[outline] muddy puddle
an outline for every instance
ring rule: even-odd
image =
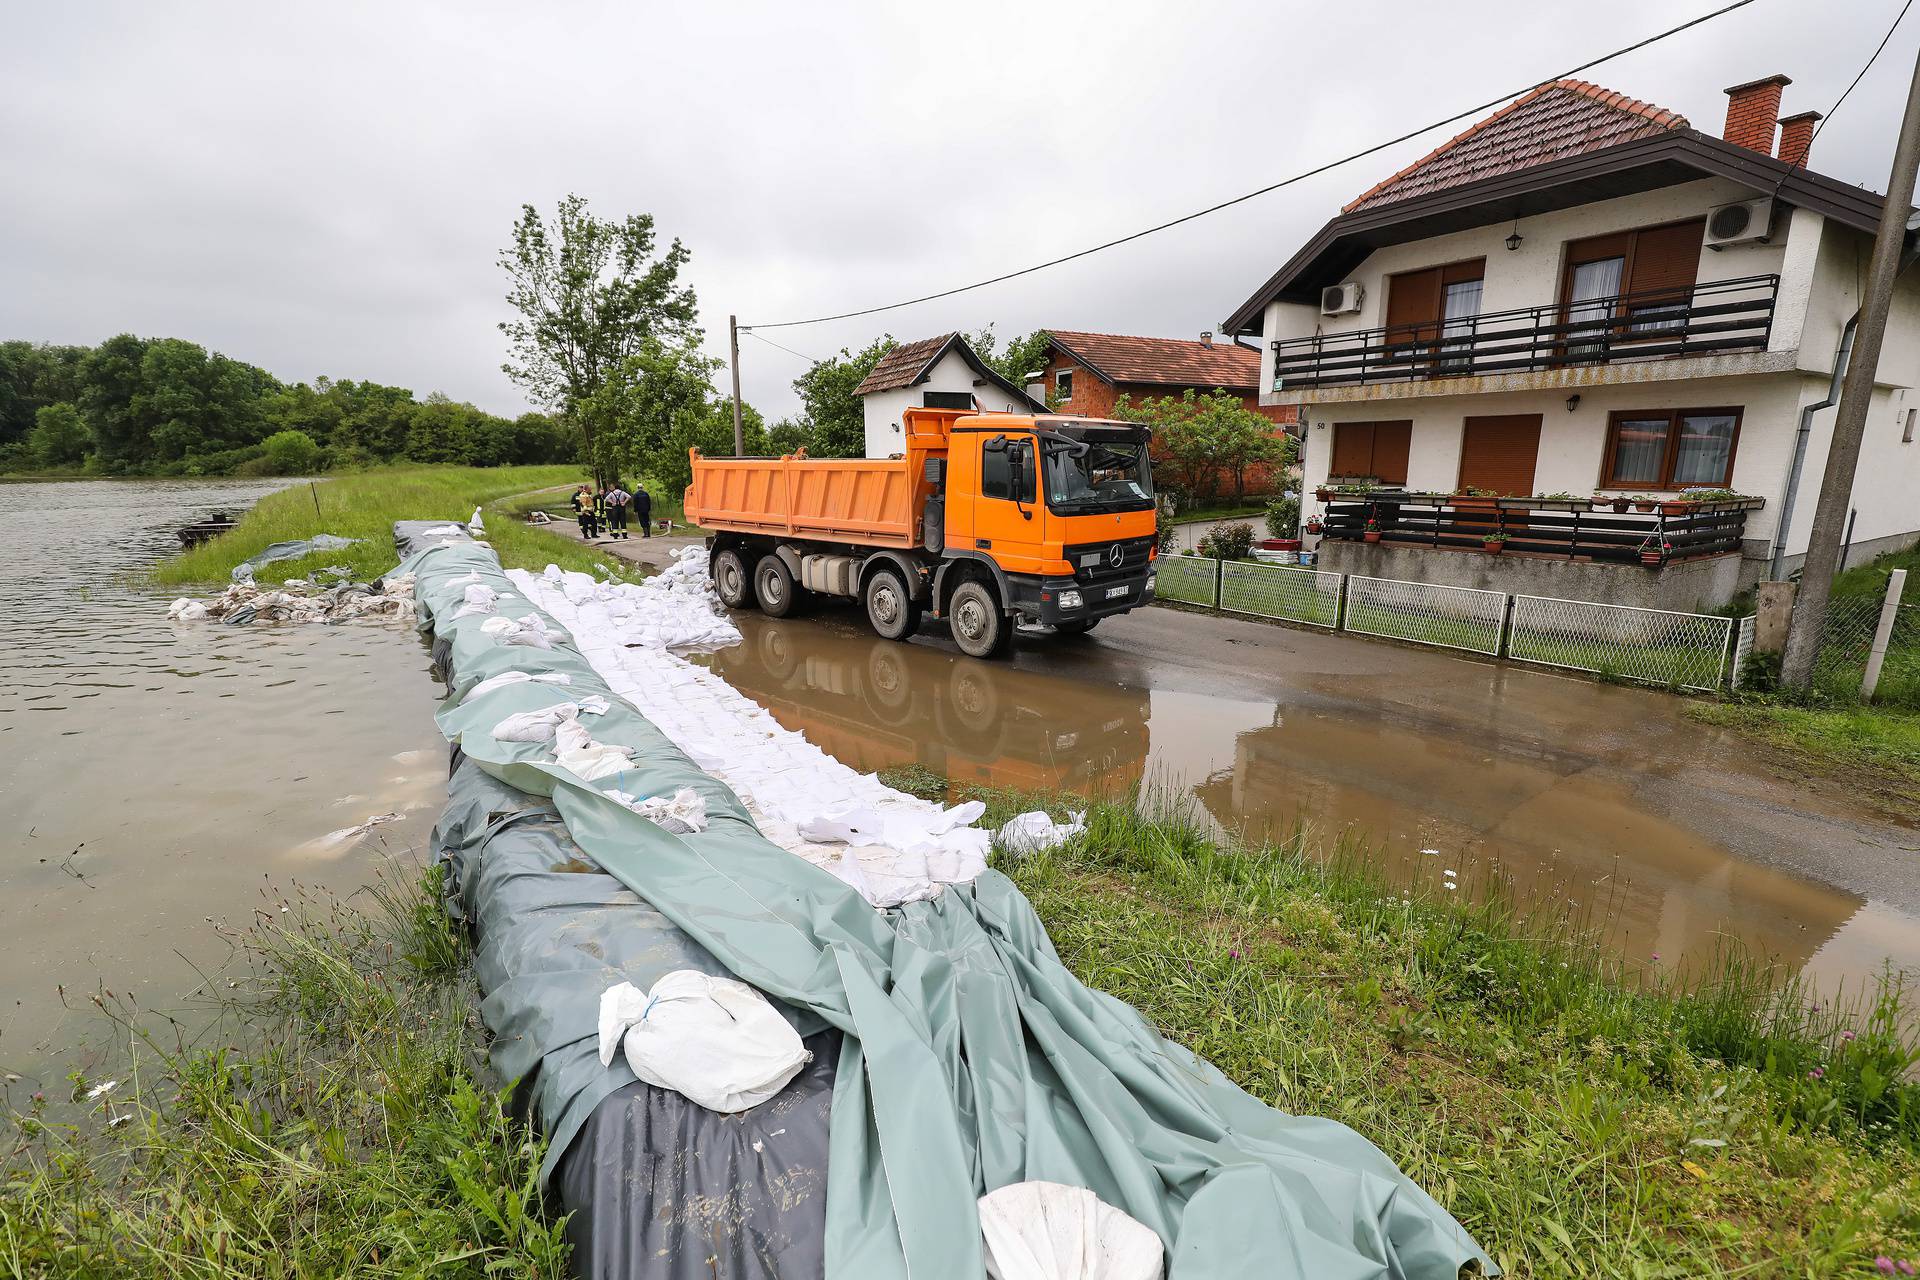
[[[432,719],[439,687],[427,675],[427,652],[409,626],[241,627],[166,622],[168,593],[141,586],[133,575],[178,545],[173,530],[219,509],[239,511],[272,486],[258,482],[73,482],[0,485],[0,840],[0,1069],[25,1077],[14,1089],[64,1090],[63,1075],[102,1054],[106,1027],[87,999],[99,987],[134,995],[144,1008],[178,1010],[191,1023],[202,982],[218,987],[230,953],[216,926],[243,926],[255,910],[272,907],[264,891],[296,881],[349,893],[393,852],[422,849],[442,798],[447,758]]]
[[[754,614],[741,618],[746,643],[703,659],[787,726],[861,770],[916,764],[958,781],[1027,789],[1122,792],[1142,783],[1185,797],[1221,829],[1283,833],[1304,822],[1324,844],[1362,849],[1399,883],[1471,895],[1498,883],[1524,905],[1601,927],[1621,954],[1648,965],[1697,966],[1727,937],[1805,973],[1828,989],[1878,974],[1883,960],[1920,967],[1920,922],[1911,903],[1796,871],[1793,857],[1816,845],[1843,866],[1851,844],[1870,844],[1874,866],[1912,865],[1920,834],[1782,799],[1778,778],[1740,774],[1737,749],[1659,709],[1648,694],[1446,661],[1382,676],[1363,669],[1385,647],[1289,632],[1153,610],[1103,624],[1098,643],[1024,644],[1012,663],[972,662],[935,636],[905,646],[878,640],[835,612],[780,623]],[[1693,775],[1673,761],[1716,755],[1714,770]]]

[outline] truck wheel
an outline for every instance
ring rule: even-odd
[[[869,580],[863,593],[868,621],[875,633],[888,640],[905,640],[914,634],[921,620],[921,607],[912,599],[906,584],[899,574],[889,569],[879,569]]]
[[[749,574],[738,551],[730,547],[715,554],[712,563],[712,574],[717,594],[724,605],[736,609],[751,609],[755,603]]]
[[[947,611],[954,640],[963,653],[978,658],[1001,656],[1010,645],[1013,631],[1012,623],[1002,612],[992,590],[978,581],[966,581],[953,592]]]
[[[784,618],[794,613],[798,607],[800,591],[789,568],[778,555],[770,554],[761,558],[754,571],[753,586],[761,608],[767,614],[776,618]]]

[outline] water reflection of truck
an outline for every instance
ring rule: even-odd
[[[744,627],[745,644],[714,653],[707,661],[734,687],[765,707],[781,722],[843,762],[866,772],[903,764],[920,764],[956,782],[1024,790],[1123,793],[1141,782],[1148,753],[1149,695],[1140,690],[1054,678],[1009,667],[969,662],[933,648],[884,643],[840,629],[765,622]]]
[[[859,600],[874,631],[887,640],[910,638],[924,614],[948,620],[958,648],[974,658],[1004,654],[1018,623],[1041,624],[1066,634],[1083,634],[1105,617],[1143,605],[1154,597],[1156,516],[1145,428],[1133,424],[1049,415],[977,414],[970,411],[912,408],[904,412],[906,454],[892,459],[705,458],[693,450],[693,478],[684,498],[688,520],[711,531],[715,586],[724,604],[786,617],[813,595]]]

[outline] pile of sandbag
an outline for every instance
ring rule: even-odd
[[[691,545],[676,552],[673,564],[639,583],[597,580],[586,573],[564,571],[549,564],[542,578],[595,626],[600,627],[623,644],[651,648],[712,650],[738,644],[742,637],[714,594],[705,547]]]
[[[414,613],[413,576],[407,575],[372,584],[341,582],[325,587],[312,580],[290,579],[278,587],[263,587],[249,580],[232,583],[220,596],[205,602],[188,597],[176,599],[167,610],[169,620],[188,622],[216,619],[227,625],[247,625],[255,622],[333,624],[363,618],[412,621]]]
[[[945,885],[972,882],[986,869],[990,836],[974,826],[985,807],[978,802],[947,808],[895,790],[835,759],[708,670],[636,635],[686,635],[684,619],[707,607],[704,549],[682,556],[661,589],[602,583],[551,567],[542,576],[509,569],[505,576],[529,601],[568,629],[575,645],[601,678],[703,769],[727,784],[744,802],[757,827],[771,842],[835,875],[877,908],[937,898]],[[559,760],[588,781],[611,776],[627,766],[589,742]]]

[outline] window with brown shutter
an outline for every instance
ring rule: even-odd
[[[1577,356],[1606,339],[1632,339],[1670,332],[1684,324],[1684,312],[1696,281],[1704,231],[1704,219],[1689,220],[1567,242],[1561,299],[1569,322],[1595,321],[1591,335],[1580,329],[1569,335],[1569,351]],[[1626,319],[1624,327],[1609,322]]]
[[[1463,427],[1459,487],[1502,496],[1528,496],[1532,495],[1542,419],[1539,414],[1478,416],[1466,418]]]
[[[1485,260],[1480,258],[1388,276],[1387,327],[1388,344],[1411,343],[1429,346],[1478,315]]]
[[[1339,478],[1370,478],[1384,484],[1403,485],[1407,483],[1411,428],[1411,420],[1377,422],[1344,422],[1335,424],[1328,475]]]

